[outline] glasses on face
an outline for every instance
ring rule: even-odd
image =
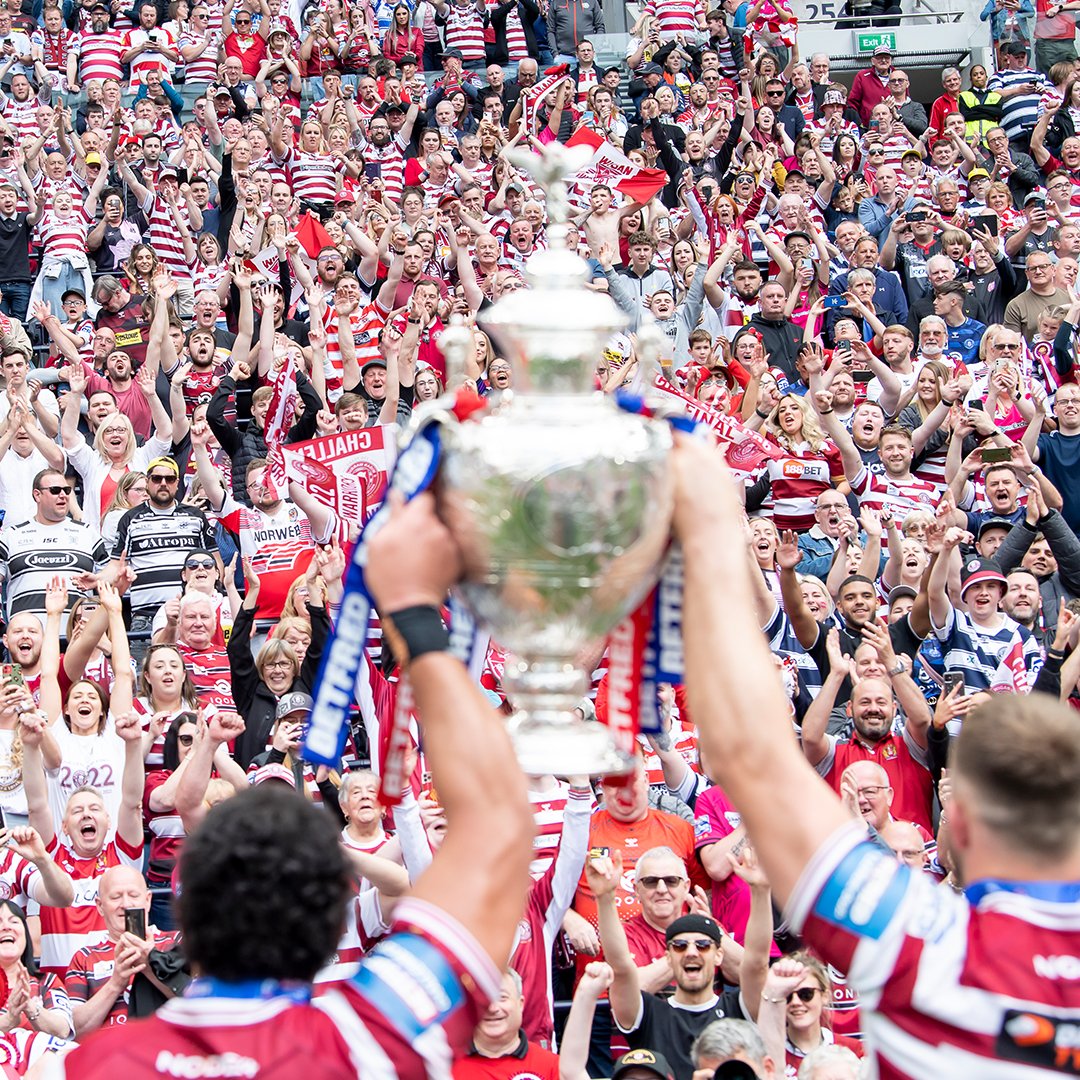
[[[820,988],[814,987],[803,987],[787,995],[786,1000],[788,1004],[792,1003],[795,998],[804,1003],[810,1003],[820,991]]]
[[[213,569],[215,564],[212,558],[190,558],[185,561],[185,569]]]
[[[264,664],[264,668],[268,670],[275,669],[289,669],[293,667],[292,661],[286,658],[278,658],[280,659],[270,660]]]
[[[887,790],[885,786],[867,786],[869,787],[858,788],[857,794],[871,799],[877,797]]]
[[[1031,272],[1038,272],[1049,271],[1051,267],[1049,263],[1044,264],[1035,264],[1027,266],[1027,270]]]
[[[178,735],[177,740],[179,744],[185,747],[189,747],[193,744],[194,738],[193,734],[188,733]]]
[[[71,487],[66,485],[51,485],[49,486],[44,486],[38,489],[39,490],[50,494],[56,496],[63,494],[67,495],[72,491]]]
[[[661,882],[670,890],[674,890],[685,879],[678,875],[667,875],[665,876],[643,876],[638,879],[640,884],[647,889],[656,889]]]
[[[241,19],[237,18],[235,21],[235,26],[247,26],[251,25],[251,19]]]
[[[178,477],[171,474],[153,474],[148,476],[148,481],[159,484],[172,484],[178,482]]]
[[[684,953],[692,944],[699,953],[707,952],[715,943],[710,939],[695,939],[691,941],[680,939],[668,942],[668,947],[677,953]]]
[[[766,96],[782,96],[784,93],[783,88],[778,90],[766,90]]]
[[[880,147],[874,147],[870,148],[869,147],[867,152],[868,156],[879,156],[884,155],[884,149]]]
[[[1021,346],[1019,343],[998,343],[993,347],[1001,351],[1019,352]]]

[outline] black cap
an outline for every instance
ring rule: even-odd
[[[464,57],[462,52],[459,48],[451,48],[447,49],[441,53],[440,59],[444,61],[448,59],[455,58],[461,61],[464,61]]]
[[[999,528],[1010,532],[1015,523],[1007,518],[994,517],[984,520],[980,525],[977,532],[977,539],[981,539],[984,533],[990,529]]]
[[[643,1068],[651,1071],[663,1080],[674,1080],[674,1073],[666,1058],[661,1053],[648,1049],[641,1048],[632,1050],[625,1054],[616,1061],[611,1076],[611,1080],[617,1080],[620,1075],[633,1068]]]
[[[612,65],[601,70],[601,77],[605,76],[613,71],[621,74],[623,69],[620,65]]]
[[[105,11],[108,15],[110,10],[108,6],[104,3],[99,2],[92,5],[89,10],[91,14],[96,10],[100,10]]]
[[[641,76],[652,74],[663,76],[663,69],[660,65],[653,62],[647,62],[638,67],[637,74]]]
[[[1028,51],[1027,46],[1020,40],[1015,39],[1006,42],[1001,45],[1001,51],[1005,54],[1009,55],[1026,56]]]
[[[693,933],[701,933],[711,938],[718,946],[722,940],[722,933],[719,924],[710,917],[698,914],[687,914],[676,919],[667,928],[665,934],[665,942],[670,943],[678,934]]]

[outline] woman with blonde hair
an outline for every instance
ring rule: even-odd
[[[78,429],[81,401],[87,387],[87,377],[80,367],[72,366],[69,378],[70,391],[65,399],[60,434],[70,463],[83,479],[83,509],[85,521],[93,530],[100,530],[102,518],[122,478],[130,471],[145,471],[152,460],[169,455],[171,448],[172,422],[156,394],[155,368],[148,357],[135,379],[149,404],[154,419],[154,433],[142,445],[138,446],[131,420],[120,412],[109,414],[100,424],[91,449]]]
[[[283,641],[291,647],[301,665],[303,665],[311,640],[312,629],[310,619],[304,616],[295,615],[289,616],[283,615],[269,635],[269,640],[278,640]]]
[[[786,1075],[792,1075],[799,1069],[803,1059],[823,1046],[842,1046],[861,1058],[864,1050],[858,1040],[834,1034],[830,1026],[832,983],[825,965],[808,951],[799,951],[779,960],[769,968],[757,1008],[757,1023],[766,1044],[766,1051],[776,1061],[785,1061]]]
[[[815,523],[814,511],[818,495],[831,486],[847,492],[847,485],[839,451],[826,437],[809,403],[798,395],[784,393],[765,418],[757,408],[747,424],[759,430],[783,451],[781,458],[767,462],[770,491],[763,506],[771,510],[778,529],[800,532],[810,529]]]
[[[101,534],[107,548],[111,552],[117,536],[119,520],[127,510],[144,503],[148,496],[147,477],[145,472],[134,470],[125,474],[117,484],[112,496],[104,509],[101,526]]]

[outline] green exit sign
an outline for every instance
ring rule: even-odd
[[[888,46],[895,54],[896,48],[896,36],[894,32],[856,32],[856,51],[860,54],[873,53],[874,49],[882,45]]]

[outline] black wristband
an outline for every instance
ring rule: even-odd
[[[835,409],[829,408],[831,409],[823,409],[819,410],[819,415],[827,415],[833,413]]]
[[[767,412],[762,414],[761,410],[756,408],[755,411],[756,415],[763,420],[768,419],[770,413]]]
[[[403,667],[427,653],[445,651],[449,645],[449,635],[438,608],[430,605],[418,605],[402,609],[382,618],[383,634],[388,641],[395,657]]]

